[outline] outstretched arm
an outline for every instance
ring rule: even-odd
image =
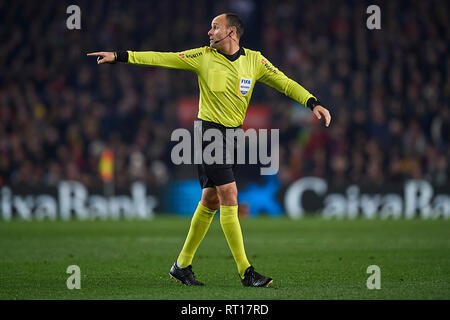
[[[105,52],[96,52],[86,54],[89,56],[97,56],[97,63],[100,64],[107,63],[124,62],[129,64],[138,65],[188,70],[196,72],[199,68],[201,62],[204,56],[204,48],[197,48],[180,52],[167,52],[145,51],[135,51]]]
[[[259,76],[257,80],[266,84],[274,88],[280,92],[304,105],[306,107],[311,109],[316,117],[321,120],[322,115],[325,119],[325,124],[328,128],[331,118],[329,111],[323,107],[316,97],[315,97],[299,84],[293,80],[289,78],[282,72],[275,67],[265,58],[261,55],[259,63]]]

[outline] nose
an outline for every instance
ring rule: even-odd
[[[211,36],[213,33],[211,28],[208,32],[208,36]]]

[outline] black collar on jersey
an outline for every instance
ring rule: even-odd
[[[239,50],[235,53],[231,55],[229,55],[225,54],[218,50],[217,51],[229,60],[233,62],[234,61],[238,59],[240,55],[244,55],[245,57],[245,52],[244,48],[240,46]]]

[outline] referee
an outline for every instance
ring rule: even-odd
[[[130,64],[188,70],[195,72],[198,76],[198,82],[200,93],[198,118],[202,126],[197,126],[195,130],[219,129],[222,133],[225,142],[225,129],[230,128],[241,128],[256,80],[264,83],[311,109],[319,120],[323,115],[327,128],[331,119],[329,111],[310,93],[271,64],[260,52],[243,48],[239,43],[244,31],[243,23],[236,14],[226,13],[213,18],[209,32],[210,45],[181,52],[128,51],[87,53],[88,56],[97,56],[97,64],[122,62]],[[195,277],[191,265],[196,251],[204,237],[216,212],[220,207],[220,223],[237,266],[238,273],[244,286],[259,287],[268,287],[274,280],[256,272],[248,260],[245,252],[241,228],[239,223],[238,214],[237,188],[234,174],[235,164],[209,164],[203,163],[198,166],[199,179],[202,189],[202,197],[192,217],[189,231],[182,250],[170,270],[169,275],[185,285],[203,286]]]

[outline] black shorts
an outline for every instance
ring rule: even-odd
[[[194,127],[194,131],[198,134],[201,128],[202,137],[207,129],[218,129],[221,134],[223,149],[222,163],[214,163],[210,164],[206,163],[202,156],[202,163],[197,165],[199,181],[202,189],[210,187],[218,186],[233,182],[235,181],[237,145],[237,139],[232,139],[232,141],[226,141],[226,129],[239,129],[241,126],[233,128],[226,127],[222,125],[215,123],[202,120],[197,120]],[[234,149],[234,157],[232,163],[227,162],[227,156],[230,160],[230,156],[227,152],[227,146]],[[203,152],[206,146],[207,146],[214,141],[203,141],[203,138],[202,141],[197,143],[202,146],[201,151]]]

